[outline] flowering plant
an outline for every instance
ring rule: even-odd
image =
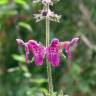
[[[59,21],[61,17],[61,15],[58,15],[51,11],[49,7],[51,4],[53,7],[54,0],[36,0],[32,2],[34,3],[41,2],[43,5],[43,10],[40,11],[40,14],[34,14],[34,18],[36,19],[36,22],[38,22],[42,20],[45,20],[46,22],[46,46],[43,45],[34,40],[30,40],[26,42],[25,42],[21,39],[16,39],[17,44],[20,45],[24,46],[25,48],[26,56],[26,60],[27,64],[29,61],[29,57],[28,59],[29,52],[32,52],[33,54],[33,58],[36,65],[41,65],[43,64],[43,60],[46,55],[47,71],[48,79],[49,91],[47,95],[44,96],[57,96],[54,92],[53,89],[52,77],[51,73],[52,75],[51,69],[52,71],[51,66],[51,65],[57,67],[55,66],[59,66],[60,64],[60,58],[61,54],[63,54],[62,50],[65,49],[65,51],[67,55],[67,60],[71,60],[72,58],[71,49],[70,49],[75,43],[76,45],[79,39],[80,38],[76,37],[69,41],[66,41],[62,42],[58,40],[60,39],[56,38],[53,38],[51,42],[50,41],[50,21],[54,21],[59,22]],[[60,95],[58,96],[63,96],[64,95]]]

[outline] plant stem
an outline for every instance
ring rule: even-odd
[[[53,93],[53,89],[52,76],[51,67],[51,63],[50,65],[48,61],[46,57],[47,68],[48,82],[49,90],[49,94],[52,94]],[[48,47],[50,40],[50,22],[48,18],[47,17],[46,15],[46,47]],[[49,8],[49,5],[46,6],[48,11]]]

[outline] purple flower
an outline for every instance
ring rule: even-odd
[[[45,54],[45,47],[39,44],[34,40],[29,40],[28,42],[24,43],[24,41],[20,39],[16,39],[17,44],[20,45],[24,45],[25,46],[26,56],[26,61],[28,64],[29,58],[28,60],[29,50],[33,53],[34,60],[36,65],[41,65],[43,63],[43,59]]]
[[[32,40],[27,41],[29,42],[24,43],[24,41],[20,39],[16,39],[17,44],[19,45],[23,45],[25,47],[26,55],[26,61],[28,64],[29,58],[28,60],[29,50],[33,53],[33,55],[34,61],[36,65],[42,65],[44,56],[45,56],[45,52],[46,54],[46,55],[48,62],[52,64],[52,66],[59,66],[60,60],[60,51],[63,47],[64,48],[66,53],[67,53],[68,60],[71,60],[72,58],[71,49],[70,51],[71,46],[72,46],[78,42],[79,38],[73,38],[71,41],[59,42],[60,41],[56,38],[54,38],[48,46],[47,48],[46,48],[42,45],[38,43],[36,42],[38,41]]]
[[[58,48],[59,40],[55,38],[51,41],[51,43],[46,49],[46,55],[48,60],[52,65],[53,66],[58,66],[60,61],[59,46]]]
[[[29,40],[28,43],[29,48],[33,54],[34,60],[36,65],[42,65],[44,56],[45,54],[45,47],[39,44],[35,41],[33,40]]]
[[[70,41],[61,42],[60,46],[62,47],[60,48],[64,48],[66,53],[67,53],[68,60],[71,60],[72,58],[72,56],[70,48],[75,44],[78,42],[79,38],[74,38]]]
[[[25,45],[23,40],[19,39],[16,39],[16,43],[19,45]]]
[[[28,64],[29,59],[28,58],[29,52],[28,43],[24,43],[24,41],[20,39],[16,39],[16,41],[18,45],[22,45],[25,46],[26,57],[26,61]]]

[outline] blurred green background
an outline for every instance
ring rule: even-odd
[[[44,59],[44,64],[41,66],[37,66],[33,63],[35,62],[30,62],[30,64],[26,64],[25,61],[24,57],[25,55],[24,48],[20,47],[16,44],[16,38],[21,38],[25,41],[29,40],[30,39],[34,39],[45,44],[45,22],[43,21],[36,23],[32,15],[40,12],[38,10],[42,10],[42,6],[39,2],[39,4],[32,4],[32,0],[0,0],[0,96],[43,96],[39,94],[41,94],[41,90],[46,90],[47,88],[47,81],[46,64]],[[96,96],[96,0],[60,0],[59,2],[54,4],[54,6],[51,6],[51,9],[58,14],[62,15],[62,17],[60,21],[60,23],[52,22],[51,23],[51,39],[55,37],[59,38],[61,40],[59,41],[69,40],[75,36],[79,36],[80,37],[80,41],[78,45],[79,46],[73,46],[72,51],[73,58],[69,65],[62,56],[61,59],[60,66],[55,68],[52,68],[52,72],[54,87],[54,91],[60,92],[62,89],[65,94],[69,94],[69,96]],[[30,56],[31,58],[31,53]]]

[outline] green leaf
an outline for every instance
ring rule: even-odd
[[[21,5],[25,5],[26,4],[25,0],[15,0],[14,2]]]
[[[43,78],[39,78],[39,80],[37,77],[36,79],[32,79],[32,83],[41,84],[47,82],[47,80]]]
[[[62,53],[61,52],[61,56],[66,60],[66,56]]]
[[[0,5],[3,5],[8,3],[8,0],[0,0]]]
[[[23,22],[19,22],[19,24],[18,25],[30,31],[31,32],[32,32],[32,28],[31,27],[28,23]]]
[[[41,92],[42,92],[44,96],[47,96],[48,92],[48,90],[44,88],[41,88]]]
[[[14,57],[12,58],[18,61],[24,62],[25,63],[26,62],[24,56],[20,56],[20,55],[15,54],[11,56]]]

